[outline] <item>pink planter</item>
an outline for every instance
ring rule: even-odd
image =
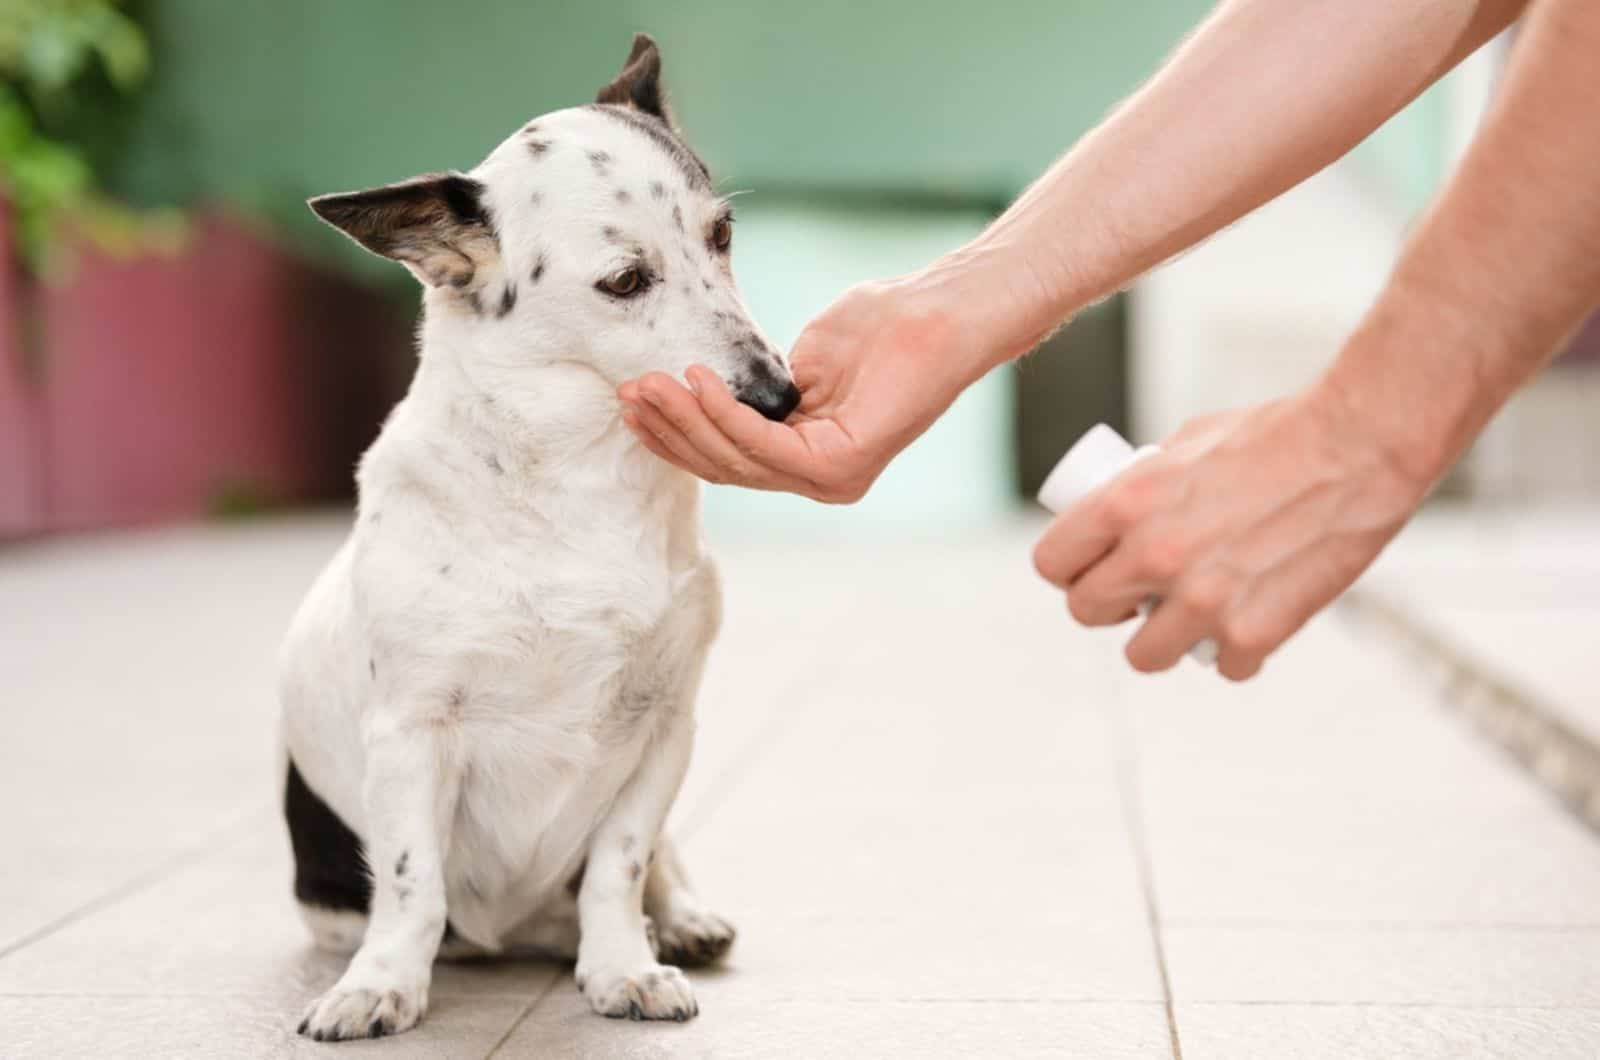
[[[0,532],[75,528],[193,517],[225,507],[317,499],[348,492],[351,463],[404,382],[409,341],[405,311],[365,288],[311,266],[234,220],[216,214],[199,220],[190,244],[181,254],[118,259],[85,248],[69,283],[32,287],[44,361],[31,384],[25,378],[14,394],[0,383],[0,419],[10,422],[13,404],[24,410],[15,427],[0,428],[0,449],[30,454],[0,464]]]
[[[23,313],[27,304],[23,273],[10,255],[11,237],[10,213],[4,201],[0,199],[0,538],[28,532],[42,523],[42,473],[37,395],[30,381],[30,363],[25,353],[28,322]]]

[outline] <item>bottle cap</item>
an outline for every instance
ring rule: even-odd
[[[1107,424],[1101,423],[1088,430],[1063,456],[1046,478],[1037,495],[1038,502],[1051,512],[1059,513],[1114,476],[1136,458],[1133,446]]]

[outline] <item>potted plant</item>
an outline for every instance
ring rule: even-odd
[[[409,313],[391,299],[313,264],[247,217],[205,204],[186,211],[135,212],[111,202],[98,191],[88,154],[63,133],[75,113],[135,88],[148,66],[143,36],[114,0],[12,0],[0,20],[0,248],[0,454],[0,534],[145,522],[338,495],[348,491],[351,464],[404,381],[376,371],[409,347]]]

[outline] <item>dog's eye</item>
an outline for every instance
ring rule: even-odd
[[[712,230],[710,240],[713,247],[719,251],[726,251],[731,244],[732,234],[732,223],[730,219],[724,217],[717,220]]]
[[[598,285],[606,292],[617,297],[630,297],[641,293],[648,285],[642,270],[637,267],[630,267],[602,280]]]

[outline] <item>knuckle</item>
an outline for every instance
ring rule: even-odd
[[[1151,488],[1145,480],[1119,482],[1106,497],[1104,510],[1107,518],[1116,529],[1124,531],[1140,523],[1151,510]]]
[[[1218,631],[1223,643],[1235,655],[1247,658],[1260,658],[1270,651],[1275,642],[1275,631],[1265,623],[1252,619],[1235,617],[1224,620]]]
[[[1102,610],[1098,605],[1099,601],[1095,599],[1092,592],[1081,589],[1076,589],[1067,595],[1067,608],[1072,617],[1079,623],[1087,626],[1095,624]]]
[[[1177,578],[1183,571],[1189,552],[1188,543],[1176,534],[1168,532],[1152,537],[1141,545],[1135,557],[1138,572],[1147,579],[1165,583]]]
[[[819,484],[829,503],[850,504],[860,500],[866,494],[870,481],[863,481],[861,476],[850,472],[839,471],[824,475],[822,480]]]
[[[1213,576],[1192,577],[1180,583],[1173,595],[1181,606],[1190,612],[1203,616],[1212,616],[1221,612],[1230,597],[1230,587],[1226,579]]]

